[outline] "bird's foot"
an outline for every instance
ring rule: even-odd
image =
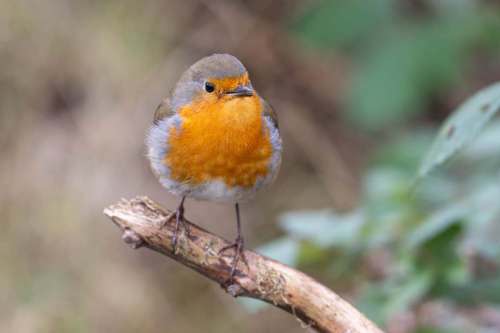
[[[228,279],[229,284],[233,282],[233,279],[235,275],[236,269],[237,266],[240,259],[240,258],[245,262],[247,261],[246,260],[244,256],[244,241],[242,237],[238,236],[235,241],[235,242],[222,248],[218,253],[219,255],[227,251],[227,250],[234,249],[234,254],[232,262],[229,280]]]
[[[189,237],[189,227],[185,220],[184,219],[184,207],[180,206],[177,210],[169,214],[161,224],[160,229],[164,228],[169,221],[175,216],[176,223],[172,238],[172,244],[174,255],[176,252],[177,248],[178,236],[180,228],[181,223],[183,227],[187,237]]]
[[[160,226],[159,228],[162,229],[167,225],[170,220],[176,216],[176,211],[174,211],[169,214],[161,221]]]

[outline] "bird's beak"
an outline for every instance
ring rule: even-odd
[[[227,95],[234,96],[252,96],[254,95],[254,91],[252,87],[246,86],[240,86],[235,89],[226,93]]]

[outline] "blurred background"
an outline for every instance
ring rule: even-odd
[[[241,209],[246,245],[301,269],[348,299],[388,332],[500,332],[500,178],[500,122],[495,122],[450,164],[410,188],[420,162],[443,120],[469,95],[500,78],[500,5],[497,1],[461,0],[328,0],[209,1],[205,0],[15,1],[0,2],[0,221],[0,332],[307,332],[292,316],[254,302],[236,301],[214,284],[173,261],[146,250],[133,251],[121,241],[118,229],[101,214],[104,207],[124,197],[147,195],[173,209],[179,200],[163,190],[151,173],[145,157],[144,137],[156,106],[169,93],[181,73],[195,60],[215,52],[227,52],[239,57],[249,70],[254,86],[278,111],[284,144],[284,161],[277,183]],[[187,201],[187,218],[231,240],[235,233],[233,206]]]

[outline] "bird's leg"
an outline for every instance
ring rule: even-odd
[[[237,222],[237,237],[234,243],[224,247],[219,251],[219,255],[224,252],[230,249],[234,248],[234,253],[232,265],[230,273],[230,280],[232,280],[234,276],[239,259],[241,258],[245,260],[243,253],[244,240],[241,233],[241,224],[240,219],[239,204],[236,202],[235,206]]]
[[[174,254],[176,252],[176,248],[180,224],[182,223],[184,228],[186,232],[186,234],[189,234],[189,230],[187,225],[184,220],[184,204],[185,196],[183,196],[179,205],[176,211],[176,222],[174,234],[172,238],[172,245]]]
[[[187,235],[189,235],[189,228],[187,224],[184,219],[184,206],[185,196],[183,196],[178,207],[175,212],[173,212],[168,216],[166,218],[164,222],[161,226],[162,229],[166,224],[174,215],[175,214],[176,221],[174,233],[172,239],[172,243],[173,251],[175,254],[177,244],[179,228],[180,228],[180,224],[182,224],[185,230]]]

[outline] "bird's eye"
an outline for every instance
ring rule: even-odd
[[[209,93],[210,93],[214,92],[215,88],[215,85],[214,84],[210,82],[206,82],[205,85],[205,90]]]

